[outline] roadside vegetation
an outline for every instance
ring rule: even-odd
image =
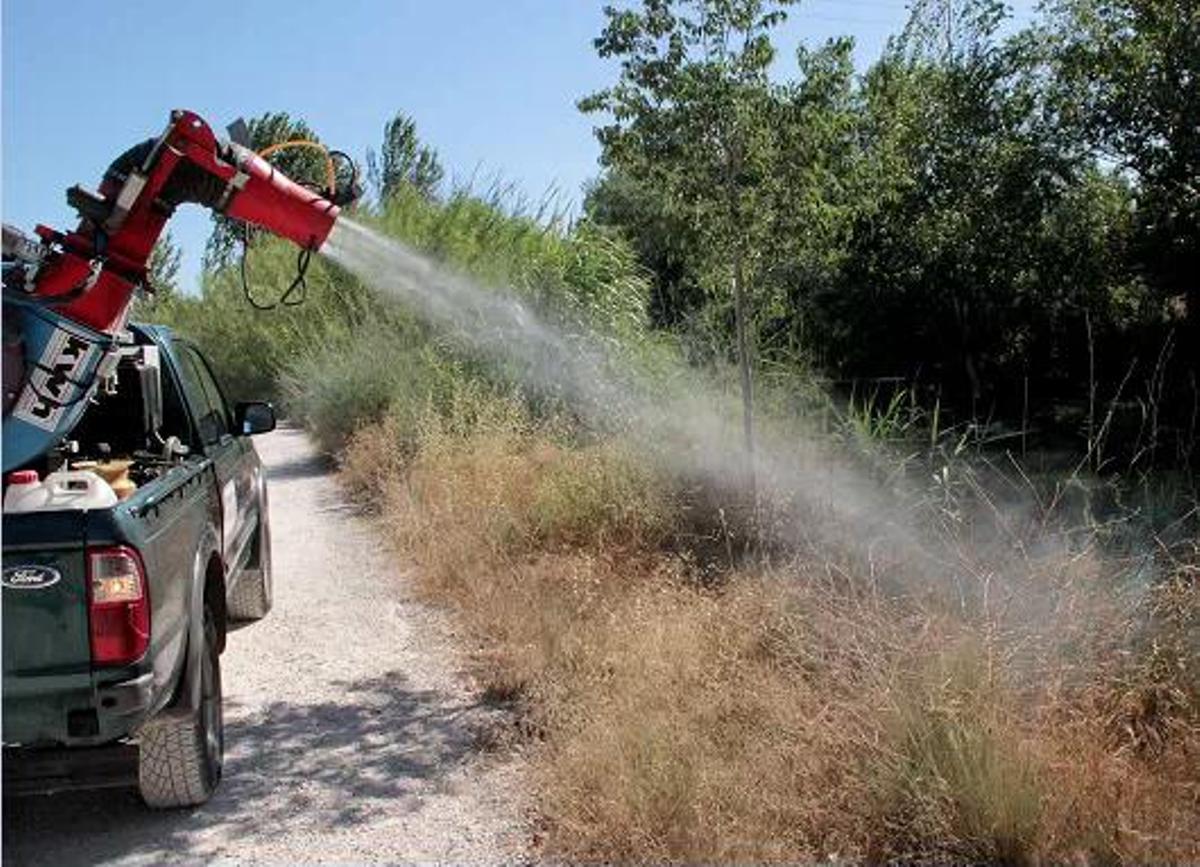
[[[147,309],[201,341],[232,386],[246,396],[273,393],[340,463],[346,489],[377,518],[398,555],[417,563],[420,591],[468,627],[483,698],[513,709],[513,729],[494,732],[492,748],[524,750],[533,769],[545,853],[563,859],[701,861],[1195,862],[1200,859],[1200,551],[1195,474],[1195,272],[1197,232],[1195,143],[1170,125],[1138,138],[1197,91],[1153,87],[1160,73],[1200,81],[1195,56],[1172,47],[1200,44],[1198,15],[1152,0],[1054,2],[1032,27],[1005,38],[1000,7],[987,2],[917,3],[910,27],[864,75],[854,73],[848,41],[799,52],[795,81],[768,74],[776,3],[680,0],[611,13],[597,49],[627,62],[616,86],[583,102],[623,118],[601,132],[606,167],[577,222],[504,193],[455,188],[402,114],[388,124],[357,219],[489,285],[509,287],[545,320],[597,335],[666,391],[702,386],[721,406],[720,449],[680,462],[701,447],[684,433],[648,432],[618,410],[601,419],[390,302],[334,266],[313,261],[304,305],[257,312],[246,304],[235,254],[215,243],[201,302],[168,292]],[[264,239],[252,243],[248,265],[257,300],[280,298],[294,275],[295,251]],[[744,399],[761,464],[753,485],[742,472]],[[267,144],[298,123],[278,114],[254,125]],[[727,137],[695,134],[715,118]]]
[[[731,549],[738,500],[700,502],[702,493],[657,470],[646,444],[613,439],[582,443],[557,419],[535,419],[522,401],[463,384],[442,411],[429,410],[416,424],[392,417],[358,430],[344,453],[344,479],[381,516],[398,551],[416,561],[427,598],[451,607],[483,645],[475,660],[485,698],[516,710],[515,730],[496,733],[497,746],[524,746],[533,758],[549,853],[570,858],[630,860],[891,859],[1006,861],[1191,861],[1197,855],[1200,627],[1194,560],[1163,559],[1163,573],[1139,578],[1145,560],[1109,557],[1099,530],[1069,550],[1027,554],[1015,570],[971,576],[959,585],[893,565],[881,575],[862,562],[858,543],[775,551],[769,564]],[[1034,532],[1029,541],[1052,545],[1049,535]]]

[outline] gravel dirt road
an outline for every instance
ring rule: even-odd
[[[211,802],[198,809],[168,812],[148,812],[133,791],[113,790],[4,801],[3,852],[5,864],[157,864],[167,862],[398,862],[402,861],[509,862],[522,860],[524,807],[517,764],[481,753],[476,746],[494,715],[480,705],[460,664],[451,628],[441,616],[409,598],[404,569],[389,559],[377,530],[346,506],[324,462],[300,431],[282,430],[255,440],[269,471],[275,578],[275,608],[265,620],[233,632],[222,660],[226,708],[226,761],[223,782]]]

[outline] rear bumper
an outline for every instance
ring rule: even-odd
[[[150,707],[154,685],[153,672],[147,672],[139,677],[115,684],[100,687],[97,691],[97,703],[102,714],[111,714],[121,716],[126,716],[143,712]]]
[[[5,702],[5,738],[10,741],[19,741],[21,726],[10,717],[10,709],[16,712],[17,721],[46,719],[51,709],[56,709],[54,746],[5,746],[3,750],[3,795],[8,796],[48,794],[62,791],[131,786],[137,783],[138,748],[135,744],[117,739],[126,737],[149,709],[153,694],[153,674],[149,672],[138,677],[97,688],[94,693],[85,693],[88,701],[61,702],[62,696],[44,696],[40,706],[36,694]],[[36,743],[46,743],[46,731],[37,732],[44,737]],[[37,708],[30,707],[21,709],[22,702]]]
[[[53,744],[72,748],[93,746],[117,740],[130,734],[149,710],[154,696],[153,672],[147,672],[136,677],[96,687],[61,680],[48,683],[41,679],[30,679],[23,682],[5,681],[3,736],[5,744]]]
[[[133,786],[137,784],[138,748],[132,743],[116,743],[98,747],[76,748],[34,748],[6,747],[3,752],[3,793],[5,797],[53,793],[70,790]]]

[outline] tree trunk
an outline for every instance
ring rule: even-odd
[[[742,395],[746,482],[757,524],[758,500],[755,461],[755,447],[753,401],[753,383],[748,339],[746,290],[745,281],[745,254],[744,239],[732,235],[742,230],[740,199],[736,179],[741,167],[741,149],[736,141],[727,151],[725,184],[728,199],[730,239],[732,243],[733,263],[733,284],[735,311],[735,326]]]
[[[757,492],[755,462],[755,441],[753,403],[753,383],[750,354],[748,345],[747,310],[745,295],[745,283],[742,251],[740,243],[735,245],[733,282],[735,309],[735,324],[742,393],[744,440],[747,480],[752,498],[757,503]]]

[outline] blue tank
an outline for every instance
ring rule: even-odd
[[[4,399],[2,471],[6,473],[39,457],[69,434],[80,420],[97,385],[99,368],[115,347],[115,338],[70,320],[35,302],[11,297],[6,294],[3,304]]]

